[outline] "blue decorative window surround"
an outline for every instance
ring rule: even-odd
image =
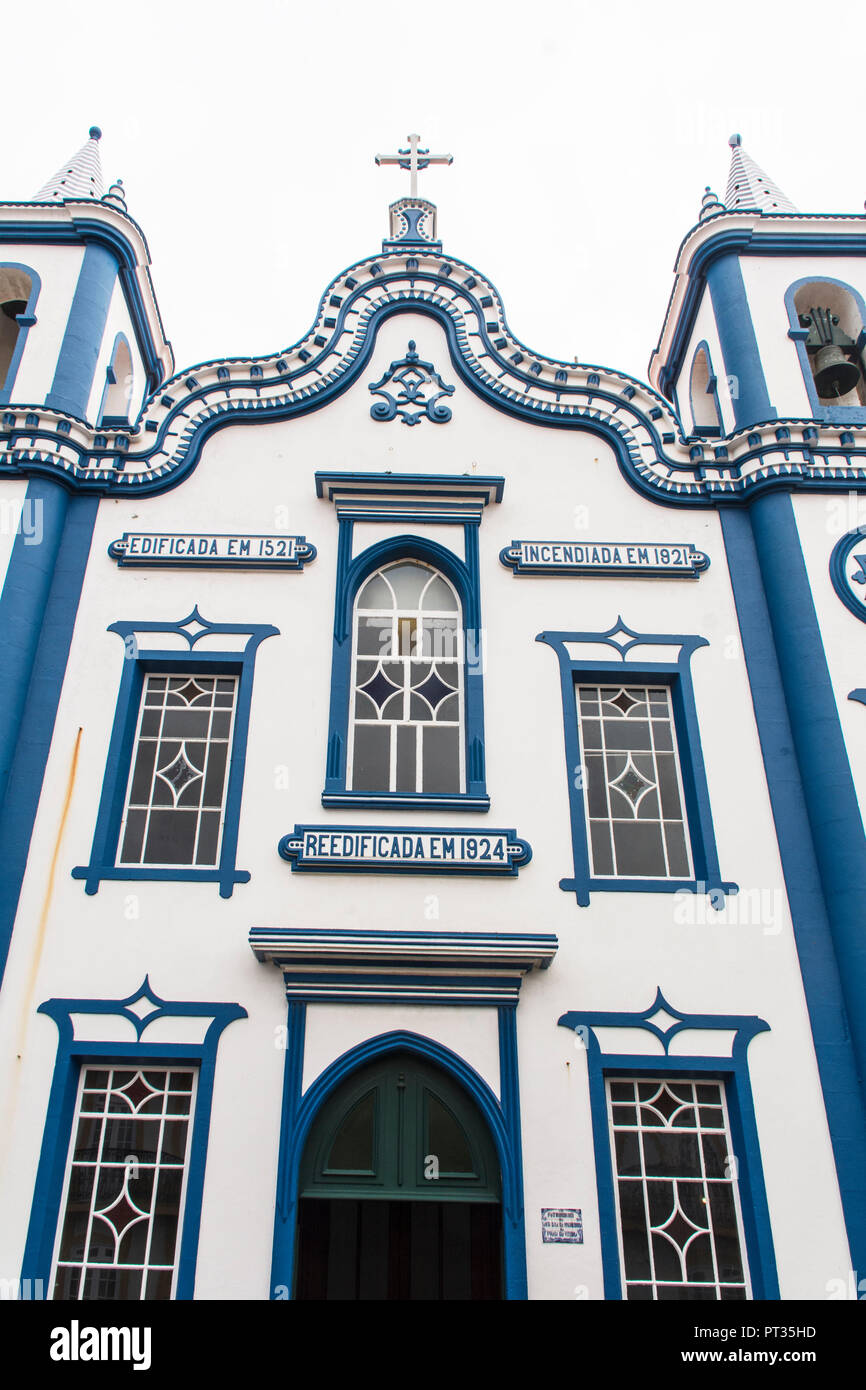
[[[51,999],[40,1005],[38,1011],[52,1017],[58,1027],[59,1041],[22,1268],[22,1280],[40,1281],[47,1296],[81,1067],[87,1064],[112,1063],[134,1067],[186,1064],[198,1067],[198,1081],[188,1159],[174,1299],[191,1300],[193,1293],[216,1056],[220,1035],[229,1023],[248,1016],[245,1008],[235,1003],[167,1002],[155,994],[146,976],[140,988],[123,1000]],[[210,1018],[202,1043],[149,1043],[141,1039],[149,1025],[160,1018]],[[75,1040],[74,1015],[123,1017],[134,1027],[137,1042]]]
[[[833,423],[863,424],[866,420],[866,406],[828,405],[819,398],[816,390],[814,376],[805,343],[810,330],[801,326],[795,300],[798,291],[807,284],[836,286],[854,301],[859,311],[861,330],[856,340],[858,353],[862,353],[866,342],[866,302],[854,287],[833,277],[817,273],[799,279],[791,284],[784,295],[790,326],[787,335],[795,344],[813,419]]]
[[[717,855],[689,663],[693,652],[709,643],[701,636],[636,633],[619,618],[606,632],[542,632],[535,639],[554,648],[559,659],[575,876],[559,880],[562,891],[574,892],[579,906],[589,906],[591,891],[708,893],[713,906],[721,911],[724,894],[738,891],[736,884],[722,880]],[[598,877],[591,872],[582,780],[577,774],[585,763],[580,741],[576,701],[576,684],[596,681],[606,685],[648,682],[670,688],[694,878]],[[679,649],[675,661],[626,661],[628,653],[637,647]],[[617,656],[609,661],[571,656],[567,646],[579,644],[607,645]]]
[[[570,1011],[559,1018],[559,1025],[573,1030],[587,1053],[589,1085],[598,1194],[605,1299],[623,1299],[623,1278],[620,1266],[618,1217],[606,1090],[606,1078],[618,1076],[641,1079],[672,1077],[721,1080],[724,1085],[740,1195],[741,1210],[752,1299],[779,1299],[777,1272],[747,1060],[748,1045],[757,1034],[769,1030],[769,1025],[757,1016],[684,1014],[670,1006],[659,989],[652,1004],[640,1013]],[[618,1054],[603,1052],[596,1029],[641,1029],[661,1040],[662,1054]],[[726,1056],[720,1039],[720,1056],[669,1054],[674,1037],[690,1029],[735,1034]]]
[[[250,872],[237,869],[235,862],[255,658],[260,642],[279,631],[274,626],[209,623],[196,608],[178,623],[121,621],[108,627],[124,640],[125,658],[89,865],[74,867],[72,877],[85,880],[85,892],[95,895],[102,880],[156,880],[218,882],[220,897],[231,897],[235,883],[249,882]],[[232,675],[238,677],[234,730],[224,802],[224,821],[218,866],[212,867],[185,865],[153,867],[117,863],[118,846],[145,674],[153,672],[181,675]],[[143,646],[145,634],[182,636],[188,644],[188,652]],[[192,650],[199,641],[216,635],[244,639],[235,650]]]
[[[514,1005],[498,1006],[500,1089],[499,1100],[472,1066],[438,1042],[417,1033],[401,1030],[370,1038],[333,1061],[304,1092],[302,1088],[306,1026],[306,1004],[289,998],[281,1131],[279,1152],[270,1297],[282,1300],[292,1297],[295,1272],[298,1175],[306,1139],[318,1110],[347,1076],[368,1062],[393,1052],[408,1052],[438,1066],[460,1083],[475,1101],[489,1127],[499,1159],[502,1180],[504,1299],[523,1302],[527,1297],[527,1284],[516,1009]]]
[[[478,530],[484,505],[502,496],[502,478],[369,474],[316,474],[318,494],[335,500],[340,530],[337,565],[331,698],[325,786],[322,795],[323,806],[377,809],[431,809],[481,811],[489,810],[485,771],[483,700],[483,667]],[[378,568],[402,559],[416,560],[442,572],[455,588],[460,600],[464,637],[464,746],[465,790],[451,794],[347,790],[346,781],[354,606],[360,587]],[[464,537],[465,559],[436,541],[419,534],[402,534],[377,542],[352,558],[353,529],[357,520],[461,525]]]

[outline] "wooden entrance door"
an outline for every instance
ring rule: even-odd
[[[302,1161],[299,1188],[298,1249],[296,1299],[403,1300],[477,1300],[502,1298],[500,1175],[495,1149],[487,1125],[470,1096],[445,1071],[400,1053],[357,1071],[324,1105],[311,1130]]]

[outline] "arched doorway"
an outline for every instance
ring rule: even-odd
[[[300,1166],[296,1298],[303,1300],[486,1300],[502,1298],[500,1172],[492,1137],[477,1107],[460,1085],[439,1068],[405,1053],[384,1057],[356,1071],[330,1096],[311,1127]]]

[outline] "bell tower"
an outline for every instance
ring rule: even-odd
[[[102,132],[94,125],[84,145],[28,201],[0,204],[0,406],[45,407],[93,425],[133,425],[144,401],[172,370],[172,354],[163,330],[151,282],[149,253],[142,231],[127,214],[123,186],[118,180],[106,193],[98,148]]]
[[[698,223],[685,237],[676,260],[676,277],[663,330],[649,367],[651,381],[678,408],[686,433],[701,436],[724,435],[769,421],[796,419],[831,424],[866,424],[866,217],[862,214],[802,214],[744,148],[740,135],[732,135],[730,175],[723,203],[707,188]]]

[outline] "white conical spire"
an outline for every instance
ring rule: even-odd
[[[740,134],[730,136],[729,144],[733,150],[725,202],[729,210],[756,209],[763,213],[796,213],[798,210],[772,180],[743,149]]]
[[[96,126],[90,128],[88,141],[57,172],[35,195],[33,201],[42,202],[69,199],[101,198],[105,192],[98,143],[102,131]]]

